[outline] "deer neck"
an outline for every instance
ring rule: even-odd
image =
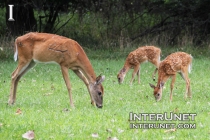
[[[121,71],[126,74],[129,70],[130,68],[131,67],[127,64],[125,64],[123,68],[122,67]]]
[[[165,84],[165,83],[169,77],[165,72],[161,71],[161,69],[159,69],[158,78],[157,86],[162,85],[160,84]]]
[[[89,59],[88,58],[83,50],[82,49],[81,54],[78,55],[78,59],[80,62],[79,70],[81,71],[86,78],[89,84],[90,83],[95,83],[96,79],[96,75],[92,66]]]
[[[86,78],[89,84],[90,83],[95,83],[96,79],[96,74],[95,74],[91,64],[89,65],[87,65],[87,62],[85,66],[83,65],[80,70],[82,71],[82,72]]]

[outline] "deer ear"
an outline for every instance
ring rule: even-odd
[[[103,74],[101,77],[101,73],[96,79],[96,83],[94,84],[100,84],[101,83],[105,80],[105,76]]]
[[[124,73],[126,70],[124,67],[120,70],[120,73]]]
[[[164,84],[165,83],[161,82],[160,81],[159,88],[163,88]]]
[[[154,89],[156,87],[154,85],[149,83],[150,87]]]

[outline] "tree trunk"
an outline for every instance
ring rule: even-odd
[[[8,33],[9,35],[16,36],[24,34],[27,32],[32,31],[37,31],[37,24],[36,20],[34,16],[34,13],[33,8],[31,4],[31,1],[28,1],[26,2],[22,0],[6,0],[5,5],[6,3],[6,22]],[[13,19],[16,21],[9,21],[9,6],[7,5],[14,5],[13,8]]]

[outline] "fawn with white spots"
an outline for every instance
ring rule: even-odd
[[[154,90],[154,96],[156,100],[157,101],[161,100],[162,96],[162,90],[165,83],[168,79],[169,78],[171,77],[172,79],[170,87],[170,101],[172,101],[173,91],[174,85],[176,78],[176,74],[179,73],[186,83],[186,90],[184,98],[185,97],[186,99],[187,95],[190,97],[192,96],[190,86],[190,80],[188,76],[188,72],[190,73],[192,66],[192,56],[184,52],[175,52],[177,53],[173,53],[168,56],[160,63],[158,71],[158,81],[156,86],[155,86],[151,84],[150,85]]]
[[[143,62],[147,62],[148,61],[155,65],[156,67],[156,68],[152,76],[154,81],[155,79],[155,75],[158,69],[160,61],[161,49],[158,48],[153,46],[143,46],[145,47],[140,47],[137,49],[129,53],[129,54],[126,59],[123,67],[119,72],[117,76],[119,84],[121,84],[123,82],[127,72],[131,69],[134,69],[132,74],[132,78],[130,82],[132,85],[133,80],[137,73],[138,76],[138,83],[140,83],[140,66]]]

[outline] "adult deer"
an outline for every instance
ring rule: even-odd
[[[150,62],[156,66],[156,68],[152,76],[154,81],[155,79],[155,75],[157,71],[159,66],[160,60],[161,49],[158,48],[153,46],[143,46],[145,47],[140,47],[137,49],[129,53],[129,54],[126,59],[123,67],[119,72],[117,76],[119,84],[121,84],[123,82],[127,72],[131,69],[134,69],[132,74],[132,78],[130,82],[131,85],[133,81],[136,74],[138,75],[138,82],[140,85],[140,67],[141,63],[146,62],[144,61],[148,61]]]
[[[192,65],[192,56],[186,53],[182,52],[175,52],[177,53],[173,53],[168,56],[160,63],[158,71],[158,79],[157,86],[155,86],[151,84],[150,85],[154,90],[154,96],[156,100],[157,101],[161,100],[162,96],[162,90],[165,83],[170,76],[172,79],[170,87],[170,101],[172,101],[172,93],[176,77],[176,73],[178,72],[185,81],[186,83],[186,90],[184,98],[185,97],[186,99],[186,96],[191,97],[190,83],[190,79],[188,77],[188,72],[190,73]]]
[[[65,82],[69,94],[70,100],[70,104],[73,108],[74,106],[72,98],[71,87],[69,78],[68,69],[70,69],[84,82],[88,89],[90,96],[92,105],[96,104],[97,108],[102,108],[103,102],[103,97],[104,91],[101,83],[105,80],[105,76],[100,76],[96,77],[92,66],[89,60],[81,46],[75,41],[65,37],[59,36],[54,34],[40,33],[35,33],[31,32],[19,37],[15,41],[15,53],[14,57],[15,61],[19,59],[17,68],[15,70],[12,74],[10,95],[8,103],[10,105],[15,103],[16,98],[16,94],[18,82],[23,75],[34,66],[35,66],[36,62],[41,62],[46,63],[53,62],[59,64],[62,72],[63,78]]]

